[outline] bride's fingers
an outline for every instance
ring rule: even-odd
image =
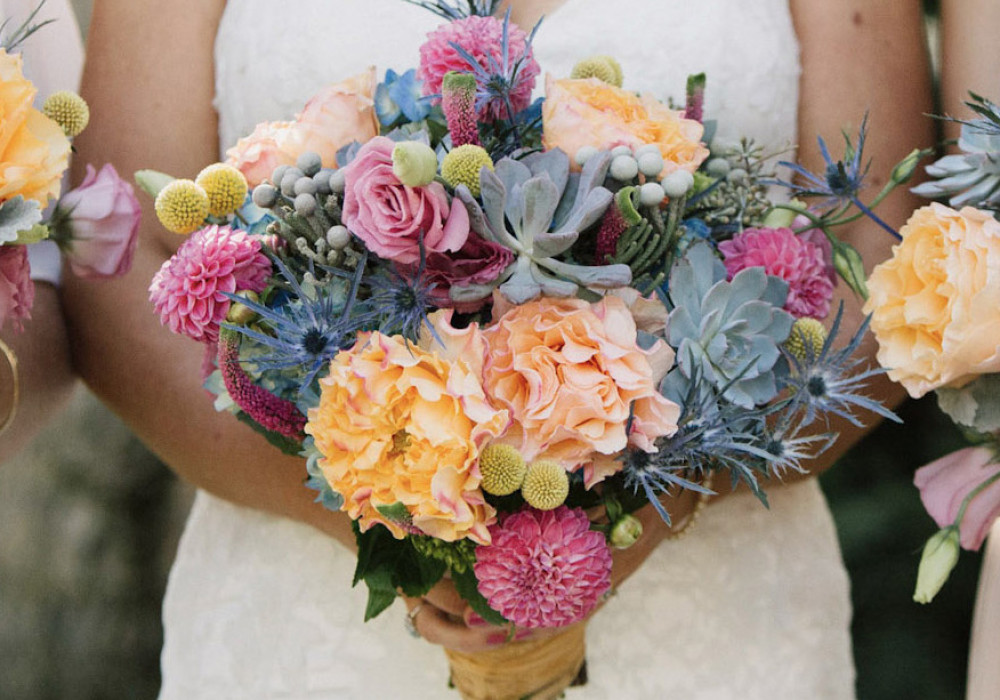
[[[422,638],[431,643],[461,652],[472,653],[496,648],[513,640],[521,641],[547,635],[547,631],[517,630],[512,636],[509,629],[482,623],[475,626],[466,625],[464,621],[437,607],[427,600],[405,599],[413,626]]]
[[[426,594],[424,598],[436,607],[456,617],[461,618],[467,609],[467,604],[464,599],[460,596],[453,584],[449,579],[443,579]]]

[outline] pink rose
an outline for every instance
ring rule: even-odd
[[[467,241],[469,234],[469,218],[465,205],[452,206],[443,186],[437,182],[421,187],[404,186],[393,172],[392,161],[393,141],[385,137],[376,137],[362,147],[353,161],[344,168],[345,190],[342,219],[345,226],[379,257],[405,265],[419,263],[419,242],[421,234],[427,254],[459,251]]]
[[[30,268],[26,247],[22,245],[2,245],[0,249],[0,329],[6,324],[7,320],[12,320],[14,329],[19,331],[23,328],[22,320],[30,318],[30,312],[34,299],[34,285],[30,277]]]
[[[132,187],[121,179],[111,164],[105,164],[98,173],[88,163],[86,176],[79,186],[62,197],[58,205],[56,218],[63,214],[68,218],[59,224],[59,241],[74,274],[87,279],[118,277],[127,273],[131,266],[136,244],[141,211]],[[65,239],[61,234],[65,225]]]
[[[940,527],[946,527],[954,522],[963,501],[973,490],[1000,471],[1000,464],[994,463],[994,456],[987,447],[975,447],[962,449],[945,456],[917,470],[914,480],[926,509]],[[960,541],[963,548],[974,551],[980,548],[993,523],[1000,515],[1000,481],[995,481],[972,499],[960,524]]]
[[[450,298],[449,290],[454,286],[485,285],[495,281],[514,260],[514,253],[506,247],[484,239],[471,231],[465,244],[460,250],[452,254],[431,253],[427,256],[425,274],[428,282],[435,285],[432,295],[437,306],[455,308],[464,314],[480,309],[490,298],[489,294],[477,302],[457,303]],[[410,266],[410,274],[415,270],[415,266]]]
[[[267,179],[278,165],[294,165],[299,155],[306,151],[313,151],[319,154],[325,167],[336,167],[336,153],[342,147],[355,141],[365,142],[378,134],[378,123],[374,108],[375,71],[373,67],[360,74],[339,83],[326,87],[309,100],[301,113],[292,121],[264,122],[258,125],[250,136],[241,139],[227,151],[227,162],[241,170],[252,187]]]

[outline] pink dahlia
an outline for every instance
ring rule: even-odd
[[[261,251],[261,242],[244,231],[213,225],[202,229],[191,235],[171,258],[165,262],[154,278],[149,289],[150,298],[164,325],[169,325],[172,331],[199,341],[217,342],[219,334],[219,325],[225,318],[231,302],[225,294],[246,290],[261,292],[265,287],[272,268],[269,260]]]
[[[0,330],[10,319],[14,329],[20,331],[23,327],[23,320],[31,318],[30,312],[34,299],[34,285],[30,277],[30,268],[26,245],[0,245]]]
[[[590,613],[610,586],[611,554],[602,534],[591,530],[588,518],[582,510],[561,506],[551,511],[525,509],[505,518],[502,524],[490,526],[492,544],[477,547],[474,569],[480,591],[492,607],[517,626],[528,628],[561,627],[580,621]]]
[[[828,314],[834,286],[826,270],[826,262],[820,247],[798,236],[789,228],[762,228],[746,230],[729,240],[719,244],[719,249],[723,254],[729,280],[744,268],[763,267],[768,275],[778,277],[786,281],[789,287],[785,310],[797,317],[824,318]]]
[[[503,21],[493,17],[472,16],[443,25],[428,35],[428,40],[420,47],[420,63],[417,76],[423,83],[423,94],[428,95],[441,95],[443,78],[450,71],[476,74],[480,94],[487,89],[481,74],[495,74],[494,66],[503,67],[505,62],[502,51]],[[516,113],[528,107],[540,68],[528,46],[526,33],[516,25],[509,24],[506,62],[510,69],[504,77],[512,86],[510,94],[511,106]],[[484,122],[508,117],[506,105],[499,99],[491,99],[479,105],[479,118]],[[457,44],[474,57],[482,70],[476,71],[451,44]],[[517,62],[523,58],[515,76],[511,75]]]

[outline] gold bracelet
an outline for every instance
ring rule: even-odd
[[[665,538],[671,540],[679,539],[688,533],[697,520],[707,504],[712,494],[707,492],[699,492],[698,499],[692,511],[676,530],[672,530]],[[703,480],[702,485],[707,491],[711,491],[713,479],[713,475],[710,471]]]
[[[0,426],[0,436],[11,426],[17,413],[19,402],[19,384],[18,361],[15,352],[4,342],[0,339],[0,352],[6,360],[11,370],[13,390],[12,393],[12,401],[10,409]]]

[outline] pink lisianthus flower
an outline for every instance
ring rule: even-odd
[[[502,54],[503,21],[493,17],[472,16],[445,24],[429,34],[427,40],[420,48],[420,64],[416,75],[422,82],[423,95],[441,95],[444,75],[451,71],[471,73],[473,68],[451,44],[457,44],[474,57],[480,66],[489,71],[492,60],[502,67],[505,58]],[[530,52],[523,63],[510,96],[511,106],[515,113],[523,110],[530,104],[531,95],[541,68]],[[506,59],[511,66],[524,55],[527,47],[527,33],[511,22],[508,27],[508,47]],[[490,100],[480,106],[479,120],[487,122],[508,118],[507,107],[499,100]]]
[[[60,199],[54,218],[57,223],[54,235],[75,275],[86,279],[112,278],[126,274],[131,267],[141,215],[141,210],[131,185],[121,179],[111,164],[105,164],[98,172],[88,163],[86,176],[80,185]]]
[[[30,268],[26,246],[22,245],[1,245],[0,250],[0,330],[10,320],[15,330],[20,331],[23,327],[23,320],[31,318],[30,313],[34,298],[34,285],[30,277]]]
[[[462,313],[469,313],[479,309],[490,300],[489,294],[479,301],[458,303],[450,298],[450,289],[454,286],[485,285],[496,280],[513,261],[515,256],[510,249],[485,239],[470,231],[468,238],[460,250],[452,254],[430,253],[426,259],[424,275],[427,283],[434,285],[431,296],[437,306],[455,309]],[[416,272],[418,266],[410,266],[407,272],[410,276]]]
[[[798,236],[789,228],[746,229],[732,238],[719,244],[730,281],[742,269],[762,266],[767,274],[782,279],[788,283],[788,295],[784,309],[796,317],[824,318],[828,315],[833,291],[833,284],[826,272],[826,263],[820,248]]]
[[[421,238],[427,254],[459,251],[466,242],[469,235],[469,215],[464,205],[453,206],[443,186],[437,181],[421,187],[404,186],[393,171],[392,154],[395,143],[386,137],[376,137],[361,147],[353,161],[344,168],[345,190],[342,219],[345,226],[379,257],[404,265],[419,263]]]
[[[595,607],[604,593],[609,589],[612,558],[603,534],[590,529],[590,522],[582,510],[562,506],[550,511],[526,509],[510,515],[500,524],[489,527],[493,544],[477,547],[474,568],[479,590],[491,607],[517,626],[531,629],[566,626],[583,620]]]
[[[994,454],[986,447],[974,447],[959,450],[943,457],[917,470],[914,480],[926,510],[940,527],[945,528],[953,523],[966,497],[988,479],[1000,473],[1000,464],[996,463]],[[959,528],[961,546],[965,549],[975,551],[980,548],[993,523],[1000,515],[1000,479],[987,487],[970,501]]]
[[[230,300],[226,295],[246,290],[260,292],[264,289],[271,271],[271,263],[261,251],[261,242],[244,231],[214,225],[202,229],[191,235],[171,258],[166,261],[154,277],[149,289],[150,298],[164,325],[168,325],[172,331],[199,341],[215,343],[219,336],[219,325],[225,318],[230,306]]]

